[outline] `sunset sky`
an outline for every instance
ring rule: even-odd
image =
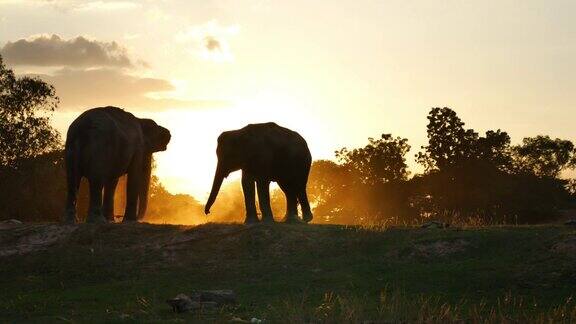
[[[576,106],[576,0],[423,1],[251,0],[160,1],[0,0],[0,53],[8,66],[20,74],[38,74],[56,87],[62,102],[53,123],[64,134],[70,122],[83,110],[102,105],[120,106],[139,116],[150,117],[171,130],[173,136],[168,151],[157,155],[159,178],[172,193],[190,193],[203,200],[209,190],[215,163],[216,138],[221,131],[242,127],[251,122],[273,121],[299,132],[308,140],[314,159],[331,158],[335,149],[364,145],[368,138],[387,133],[408,138],[413,149],[408,158],[413,171],[418,171],[412,155],[426,142],[426,115],[431,107],[446,106],[455,109],[468,126],[482,132],[488,129],[504,129],[510,133],[515,144],[526,136],[541,134],[575,140]]]

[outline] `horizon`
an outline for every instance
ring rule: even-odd
[[[407,160],[413,175],[421,170],[412,157],[426,142],[426,115],[431,107],[450,107],[456,111],[467,127],[482,133],[489,129],[502,129],[510,134],[513,143],[519,143],[522,138],[542,134],[574,140],[571,122],[576,116],[573,105],[576,94],[576,63],[571,59],[576,51],[576,25],[571,16],[576,4],[568,1],[550,3],[499,1],[465,4],[460,2],[390,1],[341,2],[336,6],[327,1],[318,3],[261,1],[209,1],[193,5],[186,2],[35,0],[0,0],[0,52],[8,66],[20,74],[37,74],[53,85],[62,101],[52,120],[64,139],[69,123],[84,110],[97,106],[117,105],[141,117],[150,117],[171,130],[173,137],[167,151],[157,154],[157,176],[170,192],[189,194],[202,201],[210,188],[216,163],[215,149],[217,135],[224,130],[240,128],[249,123],[272,121],[301,133],[308,142],[314,159],[334,159],[334,151],[343,147],[353,148],[366,145],[368,138],[385,133],[407,138],[412,147]]]

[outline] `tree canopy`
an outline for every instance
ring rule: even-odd
[[[34,157],[57,149],[61,146],[59,134],[50,124],[50,114],[56,109],[58,102],[54,87],[35,77],[17,77],[12,70],[7,68],[0,57],[0,166],[14,165],[17,159]]]
[[[342,148],[341,150],[335,152],[338,161],[355,172],[357,176],[357,180],[366,184],[375,184],[401,180],[407,180],[409,173],[405,157],[410,148],[407,139],[398,137],[394,138],[391,134],[382,134],[380,139],[368,138],[368,143],[365,147],[353,149]]]
[[[573,143],[568,140],[563,140],[558,138],[553,139],[548,136],[539,135],[535,137],[524,138],[521,145],[515,146],[513,149],[519,170],[526,172],[530,172],[541,177],[549,177],[554,178],[559,176],[561,171],[576,166],[576,155]]]

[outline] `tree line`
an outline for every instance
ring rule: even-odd
[[[519,145],[512,145],[508,133],[499,129],[486,131],[484,136],[472,129],[468,129],[454,110],[446,107],[431,109],[428,115],[427,135],[429,143],[416,154],[416,161],[424,167],[424,172],[409,178],[406,156],[410,149],[407,139],[386,134],[377,139],[370,138],[366,146],[353,149],[343,148],[335,153],[336,161],[317,161],[313,164],[309,191],[317,204],[315,212],[329,222],[346,223],[387,223],[414,224],[429,219],[478,224],[542,223],[555,220],[562,210],[573,208],[575,201],[574,182],[560,177],[562,172],[576,166],[576,152],[571,141],[540,135],[523,139]]]
[[[309,179],[308,190],[315,214],[315,222],[351,224],[413,224],[432,219],[453,222],[485,224],[540,223],[552,221],[564,210],[575,207],[575,181],[561,178],[562,171],[576,167],[576,152],[572,141],[541,135],[525,138],[517,145],[512,145],[509,134],[501,130],[490,130],[482,134],[467,128],[454,110],[445,107],[431,109],[428,115],[427,135],[429,143],[416,154],[416,161],[424,168],[422,173],[411,176],[407,163],[407,156],[411,148],[406,138],[383,134],[378,138],[369,138],[366,146],[355,148],[343,148],[335,152],[334,160],[318,160],[313,163]],[[61,136],[50,124],[50,117],[59,104],[55,88],[36,77],[19,77],[4,65],[0,56],[0,194],[0,219],[14,218],[26,221],[59,221],[63,213],[65,196],[65,174]],[[155,222],[201,222],[205,220],[200,202],[188,195],[175,195],[168,192],[155,176],[151,183],[149,207],[147,220]],[[224,190],[227,197],[214,207],[215,215],[209,221],[230,221],[242,219],[243,201],[239,184],[230,184]],[[275,215],[283,215],[285,202],[279,192],[272,192],[272,205]],[[84,215],[88,200],[86,187],[82,185],[79,198],[79,215]],[[117,210],[121,213],[123,197],[121,187],[117,192]]]

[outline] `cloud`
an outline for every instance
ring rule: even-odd
[[[173,84],[167,80],[162,79],[141,77],[127,74],[120,70],[107,68],[83,70],[64,68],[51,75],[36,75],[54,85],[61,100],[61,107],[65,110],[84,110],[90,107],[112,105],[139,110],[160,110],[178,108],[204,108],[223,107],[228,105],[226,101],[212,100],[184,100],[167,97],[175,88]]]
[[[98,11],[102,10],[104,11],[119,10],[132,9],[140,7],[140,5],[134,2],[124,1],[91,1],[84,3],[78,3],[75,8],[76,10],[83,11]]]
[[[115,42],[106,42],[91,40],[81,36],[72,39],[66,40],[57,35],[41,35],[26,39],[22,39],[12,42],[8,42],[0,49],[0,53],[8,64],[17,65],[46,66],[83,67],[131,67],[134,65],[132,61],[129,57],[125,48]]]
[[[0,54],[8,65],[35,66],[48,67],[48,73],[35,75],[53,85],[60,99],[60,107],[64,110],[84,110],[91,107],[113,105],[136,110],[160,110],[182,108],[212,108],[229,106],[229,102],[218,100],[189,100],[188,98],[176,97],[177,90],[172,82],[161,78],[144,77],[136,74],[139,68],[148,67],[146,62],[129,57],[125,48],[116,42],[106,42],[88,39],[81,36],[66,40],[57,35],[41,35],[6,43],[0,50]],[[206,46],[218,47],[219,43]]]
[[[79,0],[27,0],[27,2],[31,2],[42,5],[47,5],[62,11],[111,11],[132,9],[141,7],[141,3],[136,1],[108,0],[97,0],[93,1]]]
[[[229,62],[235,60],[230,47],[230,39],[237,35],[240,31],[239,26],[235,25],[224,26],[213,20],[202,25],[192,26],[176,34],[176,41],[189,45],[189,51],[199,57],[206,60],[217,62]]]

